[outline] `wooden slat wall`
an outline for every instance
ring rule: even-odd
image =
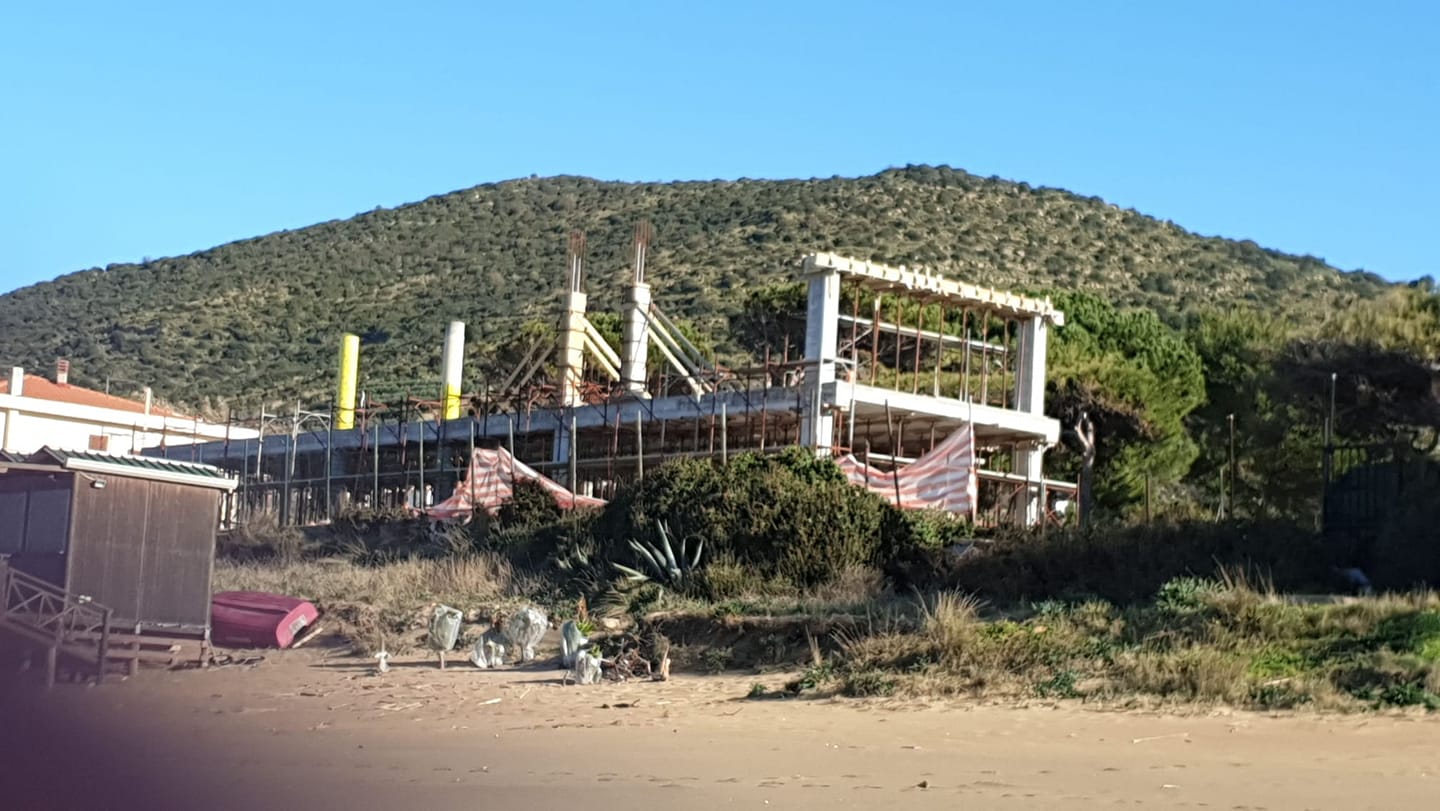
[[[215,528],[218,515],[219,491],[151,481],[149,528],[140,582],[140,618],[146,622],[175,623],[193,626],[208,626],[211,598],[211,571],[214,553]]]
[[[216,525],[221,494],[218,490],[111,475],[79,474],[33,474],[13,471],[0,478],[0,509],[5,543],[18,549],[11,561],[17,567],[112,608],[117,624],[175,625],[193,629],[208,628]]]
[[[70,473],[49,473],[25,471],[12,471],[0,479],[0,551],[12,556],[10,562],[15,568],[62,587],[65,581],[66,545],[69,529],[72,477]]]
[[[87,595],[113,609],[117,623],[132,622],[141,618],[140,583],[146,548],[150,507],[150,482],[108,475],[103,489],[97,489],[83,479],[78,482],[70,565],[69,589],[73,592]]]

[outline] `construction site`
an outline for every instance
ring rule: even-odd
[[[1074,514],[1076,484],[1045,477],[1044,454],[1059,441],[1060,424],[1044,414],[1046,338],[1065,318],[1050,302],[959,282],[931,272],[820,253],[800,257],[797,276],[804,288],[803,345],[766,346],[752,365],[732,369],[707,356],[655,302],[645,267],[652,231],[644,222],[635,229],[619,348],[606,341],[588,317],[584,235],[572,233],[563,274],[564,292],[553,338],[538,338],[499,384],[467,382],[464,322],[448,323],[433,395],[380,404],[359,393],[360,338],[346,334],[340,342],[333,405],[231,420],[247,437],[147,450],[146,455],[218,466],[238,481],[222,507],[222,525],[242,524],[263,512],[285,525],[321,524],[350,509],[404,509],[441,518],[458,517],[485,500],[476,495],[483,475],[497,476],[506,491],[517,478],[539,476],[565,506],[599,503],[657,466],[678,458],[728,459],[739,452],[771,453],[794,446],[837,461],[851,480],[906,508],[939,508],[967,516],[978,525],[1038,525]]]

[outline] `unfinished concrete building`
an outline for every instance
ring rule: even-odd
[[[937,487],[968,487],[972,497],[956,502],[980,524],[1036,524],[1073,504],[1074,484],[1044,478],[1044,453],[1058,441],[1060,424],[1044,414],[1047,333],[1065,319],[1049,302],[948,280],[936,274],[820,253],[802,257],[797,273],[805,288],[803,344],[766,347],[752,367],[728,369],[700,350],[653,299],[646,271],[650,226],[637,227],[620,347],[611,347],[588,318],[583,235],[573,234],[567,255],[565,295],[554,338],[536,340],[503,381],[464,392],[464,323],[452,322],[446,332],[438,399],[410,399],[396,406],[356,400],[358,339],[344,338],[334,406],[261,417],[259,438],[158,450],[153,454],[213,464],[234,472],[241,481],[226,516],[233,521],[264,510],[291,524],[324,521],[349,506],[428,508],[452,494],[476,448],[500,448],[580,495],[604,498],[657,465],[680,457],[726,458],[741,451],[769,452],[798,445],[841,462],[853,480],[886,495],[892,488],[871,482],[890,476],[895,485],[891,500],[907,505],[899,472],[963,432],[969,456]]]

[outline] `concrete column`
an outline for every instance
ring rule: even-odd
[[[1046,356],[1048,345],[1048,326],[1044,318],[1033,317],[1022,323],[1019,334],[1020,344],[1014,395],[1015,409],[1037,415],[1043,415],[1046,377]]]
[[[445,420],[455,420],[460,418],[465,334],[465,324],[461,321],[451,321],[448,325],[442,352],[442,383],[441,387],[442,415]]]
[[[645,388],[648,357],[648,316],[652,299],[650,285],[638,281],[631,288],[630,306],[625,315],[623,334],[621,381],[627,391],[638,397],[648,396]]]
[[[1048,324],[1044,318],[1032,317],[1021,325],[1019,336],[1020,342],[1014,397],[1015,410],[1043,416],[1046,375],[1046,355],[1048,344]],[[1019,513],[1025,527],[1033,527],[1041,521],[1044,506],[1042,502],[1043,457],[1046,449],[1044,443],[1036,443],[1032,446],[1017,448],[1013,455],[1014,471],[1032,482],[1020,496]]]
[[[836,359],[840,297],[840,275],[832,270],[809,273],[805,347],[806,375],[802,407],[802,442],[822,456],[828,456],[834,443],[834,415],[828,412],[824,398],[824,388],[836,380]]]
[[[1043,506],[1041,500],[1042,490],[1044,445],[1037,442],[1031,447],[1020,446],[1014,451],[1012,459],[1015,472],[1026,479],[1029,483],[1024,491],[1016,496],[1019,501],[1019,514],[1024,526],[1029,527],[1035,526],[1041,521]]]
[[[339,430],[350,430],[354,428],[355,414],[355,399],[358,376],[358,364],[360,341],[359,336],[352,334],[343,334],[341,343],[335,407],[334,427]]]
[[[558,364],[561,377],[561,404],[566,407],[574,407],[581,403],[580,389],[583,373],[583,360],[585,341],[585,315],[588,297],[584,292],[570,291],[566,295],[560,340]]]

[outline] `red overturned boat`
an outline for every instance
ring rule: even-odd
[[[286,648],[293,644],[297,637],[318,618],[319,612],[313,604],[301,599],[272,593],[233,591],[216,593],[212,600],[211,627],[212,643],[217,646],[239,648]]]

